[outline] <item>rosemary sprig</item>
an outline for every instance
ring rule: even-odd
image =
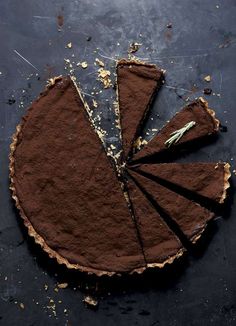
[[[178,142],[183,135],[190,129],[196,125],[196,122],[194,121],[190,121],[182,128],[175,131],[170,134],[171,137],[167,140],[166,139],[165,144],[168,148],[169,147],[174,144]]]

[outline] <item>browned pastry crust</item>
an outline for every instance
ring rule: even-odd
[[[231,166],[227,163],[225,163],[224,168],[224,188],[221,199],[220,199],[219,203],[223,203],[226,198],[227,194],[227,190],[230,186],[229,180],[231,176],[230,167]]]

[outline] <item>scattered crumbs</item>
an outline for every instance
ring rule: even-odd
[[[103,84],[105,89],[111,87],[112,85],[110,77],[111,74],[109,70],[107,70],[102,67],[99,69],[98,70],[98,80],[100,80]],[[100,92],[101,94],[101,91]]]
[[[219,9],[219,5],[216,5],[216,9]]]
[[[204,92],[205,95],[211,95],[212,91],[212,89],[210,88],[205,88],[203,92]]]
[[[112,150],[116,149],[116,148],[112,143],[110,146]]]
[[[57,316],[56,311],[56,306],[53,299],[50,299],[49,301],[49,305],[47,305],[47,309],[51,310],[54,316],[56,317]]]
[[[88,67],[88,63],[85,61],[84,60],[81,64],[81,66],[84,70],[85,69]]]
[[[147,144],[147,141],[143,139],[142,139],[141,135],[140,137],[138,137],[134,143],[133,147],[135,148],[133,149],[137,149],[140,150],[143,145]]]
[[[172,23],[169,23],[165,26],[170,29],[171,27],[172,29]]]
[[[230,160],[233,161],[235,159],[231,157]]]
[[[104,62],[97,58],[95,59],[95,63],[97,63],[100,67],[104,67],[105,66]]]
[[[48,285],[46,283],[44,286],[45,291],[49,290],[48,289]]]
[[[53,289],[55,290],[53,291],[58,292],[59,291],[57,287]]]
[[[70,59],[65,59],[64,57],[64,61],[69,64],[70,63]]]
[[[0,70],[0,75],[2,75],[2,72]]]
[[[141,43],[133,42],[129,45],[128,53],[134,53],[138,51],[142,44]]]
[[[6,282],[8,278],[6,275],[4,279]]]
[[[83,301],[87,304],[91,306],[96,307],[98,305],[98,301],[94,298],[89,295],[87,295],[85,296]]]
[[[211,81],[211,77],[212,76],[208,75],[204,77],[204,79],[206,82],[210,82]]]
[[[72,42],[70,42],[66,45],[66,49],[67,48],[71,49],[72,47]]]
[[[22,310],[25,308],[24,304],[22,303],[19,304],[19,305]]]
[[[234,168],[233,172],[236,176],[236,170]]]
[[[61,304],[63,302],[60,300],[58,300],[58,303]]]
[[[68,287],[68,283],[60,283],[56,285],[58,286],[57,287],[61,289],[64,289]]]
[[[96,100],[92,99],[93,107],[97,108],[98,106],[98,102],[97,104]]]

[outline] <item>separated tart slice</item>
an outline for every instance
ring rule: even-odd
[[[133,156],[133,162],[142,161],[144,163],[151,158],[155,158],[160,159],[163,154],[171,158],[172,154],[177,150],[189,148],[186,146],[192,146],[206,137],[216,134],[219,129],[219,121],[215,117],[215,112],[209,108],[207,102],[201,98],[185,106],[181,111],[180,111],[158,132],[156,136],[152,139],[139,151]]]
[[[163,71],[156,66],[152,64],[143,63],[138,61],[121,59],[123,60],[118,61],[116,69],[117,73],[117,93],[122,134],[122,140],[124,155],[124,159],[132,155],[134,142],[140,135],[141,128],[148,110],[154,97],[154,96],[163,83],[164,77]]]
[[[176,189],[180,189],[187,190],[191,193],[197,194],[214,202],[222,204],[226,200],[227,189],[229,188],[230,168],[230,164],[221,162],[215,163],[202,163],[174,163],[152,164],[144,164],[134,167],[135,171],[145,175],[150,178],[158,180],[165,183],[170,186],[177,186]]]

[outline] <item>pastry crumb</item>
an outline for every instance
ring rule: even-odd
[[[68,287],[68,283],[60,283],[56,286],[59,287],[57,288],[64,289]]]
[[[98,305],[98,301],[94,298],[89,295],[87,295],[85,296],[83,301],[87,304],[91,306],[96,307]]]
[[[141,43],[133,42],[129,45],[128,53],[134,53],[138,51],[142,44]]]
[[[88,67],[88,63],[85,61],[84,60],[81,64],[81,66],[84,70],[85,69]]]
[[[72,42],[70,42],[66,45],[66,49],[67,48],[71,49],[72,47]]]
[[[204,77],[204,79],[206,82],[210,82],[211,81],[211,77],[212,76],[208,75]]]
[[[98,106],[98,104],[96,100],[92,99],[93,107],[97,108]]]
[[[25,307],[23,303],[20,303],[19,305],[21,309],[24,309]]]
[[[104,61],[103,63],[100,59],[96,58],[95,60],[95,64],[96,62],[100,67],[104,67],[105,66]]]

